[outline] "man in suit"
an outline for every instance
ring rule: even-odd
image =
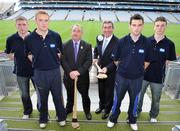
[[[66,88],[67,92],[67,97],[66,112],[67,114],[71,113],[73,109],[74,97],[74,81],[78,76],[77,88],[80,93],[82,97],[83,108],[86,116],[87,120],[91,120],[92,118],[92,116],[90,112],[90,99],[88,94],[89,88],[89,69],[92,63],[92,52],[91,45],[87,44],[88,43],[82,40],[81,41],[82,33],[82,29],[80,25],[74,25],[72,28],[72,39],[67,42],[64,44],[62,62],[62,66],[64,70],[64,84]]]
[[[103,35],[98,36],[96,39],[97,44],[94,50],[94,58],[93,62],[98,62],[98,64],[102,69],[103,73],[107,74],[107,79],[98,79],[98,84],[99,100],[99,108],[94,112],[97,114],[101,113],[103,110],[102,119],[106,119],[108,117],[112,107],[113,101],[115,74],[116,70],[116,66],[111,58],[111,56],[112,52],[118,41],[118,38],[114,35],[113,34],[114,26],[112,21],[104,21],[102,27]]]

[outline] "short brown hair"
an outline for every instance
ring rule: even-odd
[[[144,18],[139,14],[134,14],[134,15],[130,17],[130,22],[129,23],[131,26],[132,20],[142,20],[143,24],[144,22]]]
[[[49,18],[49,14],[44,10],[38,10],[36,14],[35,15],[35,19],[37,19],[37,16],[40,14],[47,15]]]
[[[159,17],[157,17],[154,22],[155,23],[159,21],[164,22],[167,24],[167,19],[165,17],[161,16]]]
[[[24,16],[20,16],[18,17],[17,17],[15,21],[17,22],[18,21],[28,21],[27,18],[23,17]]]
[[[104,26],[104,24],[111,24],[113,29],[114,29],[114,23],[113,22],[109,20],[105,20],[105,22],[104,20],[102,26]]]

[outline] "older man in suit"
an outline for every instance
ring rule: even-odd
[[[92,50],[91,45],[87,44],[88,43],[82,40],[81,39],[83,33],[82,28],[80,25],[73,25],[72,30],[72,39],[65,43],[64,46],[63,51],[62,64],[64,71],[64,84],[66,88],[67,92],[67,99],[66,110],[67,114],[72,112],[74,100],[74,81],[78,76],[77,88],[80,93],[82,97],[83,108],[86,116],[87,120],[91,120],[92,118],[92,116],[90,112],[90,100],[88,92],[89,90],[89,69],[92,63]]]
[[[98,79],[98,85],[99,97],[100,101],[99,104],[99,108],[94,112],[97,114],[101,113],[103,111],[102,115],[102,119],[106,119],[108,117],[112,107],[113,102],[114,84],[115,78],[116,66],[111,58],[111,55],[118,41],[118,38],[114,35],[113,34],[114,26],[112,21],[104,21],[102,27],[103,35],[99,35],[96,40],[97,42],[97,44],[94,50],[94,58],[93,62],[98,62],[99,65],[102,69],[103,73],[107,74],[107,79]]]

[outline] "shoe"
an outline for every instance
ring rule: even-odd
[[[103,119],[107,119],[109,117],[109,113],[103,113],[101,118]]]
[[[91,120],[92,118],[92,117],[91,113],[85,113],[86,118],[87,120]]]
[[[23,115],[22,119],[24,119],[25,120],[30,118],[30,116],[28,115]]]
[[[107,126],[109,128],[115,127],[113,126],[116,124],[110,121],[108,121]]]
[[[134,124],[130,124],[130,126],[133,131],[137,131],[138,129],[138,127],[136,123]]]
[[[66,125],[66,121],[64,120],[65,121],[61,121],[60,120],[59,125],[62,127]]]
[[[42,129],[46,128],[47,124],[48,123],[40,123],[40,128]]]
[[[156,123],[157,121],[157,119],[155,118],[151,118],[150,121],[152,123]]]
[[[95,113],[98,114],[100,114],[101,113],[103,109],[101,108],[97,108],[99,109],[96,109]]]

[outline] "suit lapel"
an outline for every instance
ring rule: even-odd
[[[102,51],[103,41],[99,42],[99,54],[102,58]]]

